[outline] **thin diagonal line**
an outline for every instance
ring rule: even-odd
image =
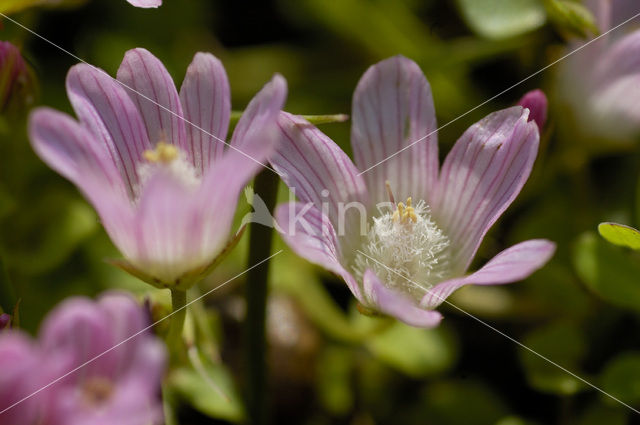
[[[543,355],[503,332],[479,318],[454,304],[437,294],[431,293],[431,295],[436,297],[441,301],[463,313],[521,347],[568,374],[594,389],[638,414],[640,414],[640,411],[607,392],[581,377]],[[395,274],[406,280],[416,287],[425,291],[425,294],[430,292],[428,289],[387,266],[379,261],[366,254],[360,250],[356,251]]]
[[[51,41],[15,20],[0,12],[0,16],[1,16],[25,30],[49,44],[69,55],[75,59],[93,68],[93,69],[106,75],[117,83],[159,107],[198,130],[224,144],[260,165],[278,175],[280,175],[277,171],[247,154],[241,150],[223,140],[183,117],[140,92],[113,77],[103,70],[89,63],[83,59]]]
[[[92,358],[42,387],[36,391],[9,406],[0,412],[1,415],[19,404],[27,400],[53,385],[61,380],[74,373],[122,345],[134,338],[150,329],[176,313],[186,308],[190,305],[205,297],[258,266],[268,261],[277,255],[283,252],[283,250],[279,250],[270,256],[264,259],[238,274],[200,296],[196,298],[150,325],[141,330]]]
[[[485,105],[539,74],[593,43],[603,37],[640,16],[640,12],[632,17],[605,32],[558,59],[540,69],[527,77],[505,89],[497,94],[448,122],[424,136],[412,142],[403,148],[364,170],[357,175],[360,176],[374,168],[424,140],[453,123]]]

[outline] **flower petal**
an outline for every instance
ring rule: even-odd
[[[0,334],[0,363],[3,367],[0,376],[0,411],[4,411],[0,416],[0,424],[34,424],[39,423],[43,415],[42,408],[44,404],[42,398],[47,396],[42,392],[35,395],[32,393],[48,383],[42,371],[38,371],[38,367],[44,363],[37,349],[27,336],[17,331],[5,331]],[[34,396],[27,399],[22,400],[30,395]],[[11,408],[14,403],[20,403]]]
[[[162,0],[127,0],[128,2],[134,6],[142,8],[156,8],[162,5]]]
[[[68,95],[72,105],[81,122],[89,128],[99,142],[108,147],[112,159],[122,174],[128,186],[130,194],[134,194],[138,181],[136,166],[142,158],[142,153],[150,147],[144,124],[136,107],[120,84],[114,79],[103,71],[87,64],[78,64],[70,69],[66,82]]]
[[[551,241],[540,239],[526,241],[515,245],[501,252],[494,257],[479,270],[467,276],[446,281],[434,286],[421,301],[420,305],[430,309],[435,308],[457,289],[467,284],[491,285],[511,283],[524,279],[547,263],[555,251],[555,244]]]
[[[528,92],[519,100],[518,105],[519,105],[530,110],[528,121],[535,121],[538,126],[539,133],[542,133],[547,119],[547,114],[548,102],[546,96],[543,91],[537,89]]]
[[[469,128],[458,141],[447,156],[441,171],[436,201],[432,206],[432,212],[436,221],[450,239],[452,256],[451,261],[453,274],[461,274],[467,269],[485,234],[520,192],[530,173],[536,156],[539,142],[539,134],[536,124],[528,121],[529,110],[518,106],[493,113]]]
[[[595,133],[611,139],[632,139],[640,133],[640,72],[613,80],[609,84],[593,93],[590,99],[589,127],[593,127]]]
[[[367,306],[397,319],[409,325],[424,328],[431,328],[436,326],[440,323],[442,316],[439,312],[422,308],[418,306],[411,300],[400,293],[386,288],[372,270],[369,269],[364,272],[363,282],[365,297],[368,302]]]
[[[271,81],[265,85],[257,95],[253,98],[245,109],[239,121],[234,130],[231,141],[232,146],[244,152],[246,148],[252,149],[256,149],[263,144],[264,137],[261,137],[262,126],[266,124],[270,126],[277,120],[277,114],[284,105],[287,92],[287,86],[286,81],[280,74],[275,74]],[[270,152],[272,149],[272,144],[267,144]]]
[[[363,174],[374,203],[389,201],[384,181],[389,180],[396,199],[403,200],[410,196],[430,203],[433,189],[437,179],[438,169],[437,124],[430,86],[416,63],[402,56],[395,56],[370,67],[362,77],[355,91],[353,100],[351,140],[356,164]]]
[[[593,74],[594,85],[602,87],[620,78],[631,75],[636,75],[640,74],[640,30],[637,30],[632,33],[625,36],[613,43],[597,61]]]
[[[276,220],[279,232],[285,241],[297,254],[311,262],[320,266],[342,277],[356,298],[361,299],[361,291],[354,278],[341,264],[342,256],[335,230],[328,217],[310,203],[291,202],[287,204],[280,205],[276,210]]]
[[[366,208],[368,196],[363,178],[358,175],[358,171],[347,155],[328,137],[314,126],[301,117],[281,112],[278,120],[280,139],[276,152],[271,159],[271,163],[278,172],[285,183],[301,201],[313,203],[318,209],[326,208],[325,212],[340,236],[353,233],[353,236],[366,232]],[[350,202],[354,202],[351,207],[346,209]],[[362,205],[362,210],[358,210],[357,205]]]
[[[193,157],[187,142],[185,123],[179,97],[174,82],[162,63],[147,50],[139,48],[127,51],[117,73],[118,80],[127,86],[126,90],[142,115],[150,140],[153,145],[160,141],[165,141],[177,146]]]
[[[30,137],[34,150],[48,165],[73,182],[91,199],[98,195],[88,189],[93,187],[99,183],[109,190],[125,190],[124,184],[119,173],[111,159],[107,146],[102,144],[80,124],[68,115],[46,107],[42,107],[35,110],[30,116],[29,129]],[[90,183],[94,184],[90,186],[86,186]]]
[[[71,374],[64,381],[75,382],[87,375],[102,374],[108,376],[113,373],[119,354],[114,350],[102,355],[104,353],[115,345],[109,327],[110,325],[103,314],[90,299],[82,297],[75,297],[66,300],[59,305],[48,315],[43,324],[40,334],[40,339],[45,355],[50,358],[52,363],[61,366],[60,373],[65,373],[74,369],[97,356],[101,355],[100,360],[83,366],[83,374]]]
[[[207,53],[197,53],[187,70],[186,75],[180,90],[180,98],[185,119],[192,124],[186,126],[187,137],[193,157],[194,165],[200,174],[207,170],[209,165],[221,156],[224,151],[229,122],[231,108],[230,99],[230,88],[226,72],[220,61],[212,55]]]

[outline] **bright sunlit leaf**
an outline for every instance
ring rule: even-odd
[[[498,39],[520,35],[540,27],[545,23],[546,17],[544,8],[540,0],[456,0],[464,18],[473,31],[484,37]]]
[[[632,227],[621,224],[609,222],[599,223],[598,230],[600,235],[608,241],[616,245],[628,247],[636,250],[640,249],[640,231]]]

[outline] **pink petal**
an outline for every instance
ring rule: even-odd
[[[127,0],[128,2],[134,6],[142,8],[156,8],[162,5],[162,0]]]
[[[103,71],[86,64],[78,64],[70,69],[67,78],[67,92],[73,108],[83,124],[94,134],[97,141],[108,147],[112,160],[117,166],[123,176],[131,194],[133,194],[138,183],[136,167],[142,157],[142,153],[150,146],[142,118],[123,87],[115,80]]]
[[[597,62],[593,71],[593,84],[601,87],[613,82],[617,79],[627,76],[640,74],[640,30],[636,30],[630,34],[624,36],[608,47],[604,54],[598,58]]]
[[[365,298],[368,302],[366,306],[372,308],[395,318],[409,325],[424,328],[431,328],[436,326],[440,323],[442,316],[439,312],[422,308],[418,306],[411,300],[400,293],[386,288],[372,270],[366,270],[363,279]]]
[[[545,94],[541,90],[537,89],[528,92],[519,100],[518,105],[519,105],[530,110],[528,121],[533,121],[537,124],[540,134],[543,130],[547,119],[547,114],[548,102]]]
[[[60,366],[60,370],[56,375],[61,376],[110,349],[114,344],[109,327],[110,325],[103,314],[89,298],[75,297],[66,300],[60,304],[48,315],[43,324],[40,333],[41,346],[45,355],[50,358],[52,363]],[[83,367],[83,373],[73,374],[66,378],[65,382],[76,382],[87,375],[100,374],[109,376],[114,370],[114,366],[117,362],[118,352],[112,351],[95,361]]]
[[[515,245],[499,253],[479,270],[467,276],[446,281],[435,285],[422,300],[420,305],[430,309],[435,308],[457,289],[467,284],[486,285],[491,285],[511,283],[524,279],[547,263],[555,251],[555,244],[547,240],[537,239],[523,242]]]
[[[361,299],[361,290],[353,277],[341,264],[342,256],[335,230],[328,217],[310,203],[301,203],[293,202],[281,205],[276,209],[276,221],[281,235],[285,241],[297,254],[311,262],[325,268],[343,278],[356,298]]]
[[[160,141],[164,141],[175,145],[185,151],[192,159],[192,153],[187,142],[185,123],[179,96],[171,77],[161,62],[147,50],[140,48],[127,51],[117,73],[118,80],[127,86],[127,91],[143,118],[150,140],[153,145]]]
[[[127,195],[127,190],[106,146],[69,116],[60,112],[46,108],[38,108],[30,117],[29,133],[34,150],[49,166],[73,182],[79,188],[94,207],[100,216],[103,226],[119,249],[125,252],[129,251],[133,241],[131,228],[133,216],[132,204]]]
[[[226,72],[220,61],[212,55],[207,53],[197,53],[187,70],[180,92],[180,98],[185,119],[194,125],[186,124],[187,137],[196,170],[201,174],[208,169],[209,165],[221,156],[224,151],[231,109],[229,84]]]
[[[449,238],[451,243],[453,273],[457,274],[466,271],[485,234],[520,192],[530,173],[536,156],[539,142],[539,134],[536,124],[528,121],[529,111],[518,106],[493,113],[469,128],[457,142],[446,158],[441,171],[436,200],[432,206],[432,210],[435,220]]]
[[[124,192],[125,188],[121,177],[112,160],[107,146],[103,144],[70,116],[52,109],[44,107],[35,110],[30,116],[29,131],[33,147],[37,154],[55,170],[73,182],[91,199],[98,196],[90,190],[97,184],[104,186],[105,190],[119,190]]]
[[[210,230],[202,216],[206,213],[200,210],[195,189],[188,187],[175,176],[164,170],[158,170],[147,181],[140,196],[134,229],[137,243],[134,249],[123,253],[131,263],[148,274],[165,282],[172,282],[185,273],[203,265],[213,258],[215,247],[203,242],[211,239]],[[220,212],[230,208],[235,209],[235,204],[219,206]],[[229,228],[219,239],[228,237]],[[218,190],[224,190],[221,186]]]
[[[6,425],[21,424],[38,424],[43,416],[43,397],[47,396],[42,392],[20,402],[24,398],[29,396],[47,383],[44,376],[38,372],[38,368],[45,360],[41,358],[40,353],[28,337],[20,332],[12,331],[5,331],[0,334],[0,365],[2,365],[2,373],[0,373],[0,411],[7,409],[15,403],[21,402],[0,415],[0,424]]]
[[[366,188],[362,177],[358,176],[358,171],[349,158],[334,142],[314,126],[301,117],[282,112],[279,117],[280,141],[276,152],[271,159],[271,163],[283,180],[301,201],[313,203],[319,210],[325,206],[327,216],[341,235],[350,234],[358,236],[361,218],[366,222],[366,212],[364,208],[368,204]],[[362,207],[361,215],[354,206],[346,210],[346,205],[351,202],[358,202]],[[347,214],[341,214],[343,207]]]
[[[255,149],[262,145],[260,133],[262,131],[261,126],[266,123],[273,124],[277,117],[279,110],[284,106],[287,90],[286,80],[280,75],[276,74],[269,83],[265,85],[261,91],[253,98],[245,109],[239,121],[234,130],[231,141],[231,145],[243,151],[247,146],[251,149]],[[268,151],[272,151],[271,146]]]
[[[432,191],[437,179],[438,169],[437,126],[430,86],[416,63],[402,56],[395,56],[370,67],[362,77],[355,91],[353,100],[351,141],[356,164],[363,174],[374,203],[389,201],[384,181],[389,180],[396,199],[403,200],[410,196],[430,203]],[[367,171],[371,167],[386,159],[386,161]],[[403,148],[407,149],[387,160]]]

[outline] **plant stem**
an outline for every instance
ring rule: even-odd
[[[171,353],[179,353],[183,344],[182,337],[182,332],[186,315],[186,290],[172,289],[171,290],[172,310],[173,312],[169,329],[167,336],[167,344]]]
[[[251,425],[261,425],[267,423],[267,372],[265,322],[268,284],[269,261],[259,266],[251,269],[247,274],[246,292],[247,314],[245,324],[246,374],[246,383],[245,387],[248,421]],[[250,228],[249,267],[262,261],[270,255],[272,242],[272,228],[253,223]],[[269,211],[273,211],[276,202],[278,183],[277,175],[268,170],[264,170],[256,177],[254,185],[255,193],[261,197]]]

